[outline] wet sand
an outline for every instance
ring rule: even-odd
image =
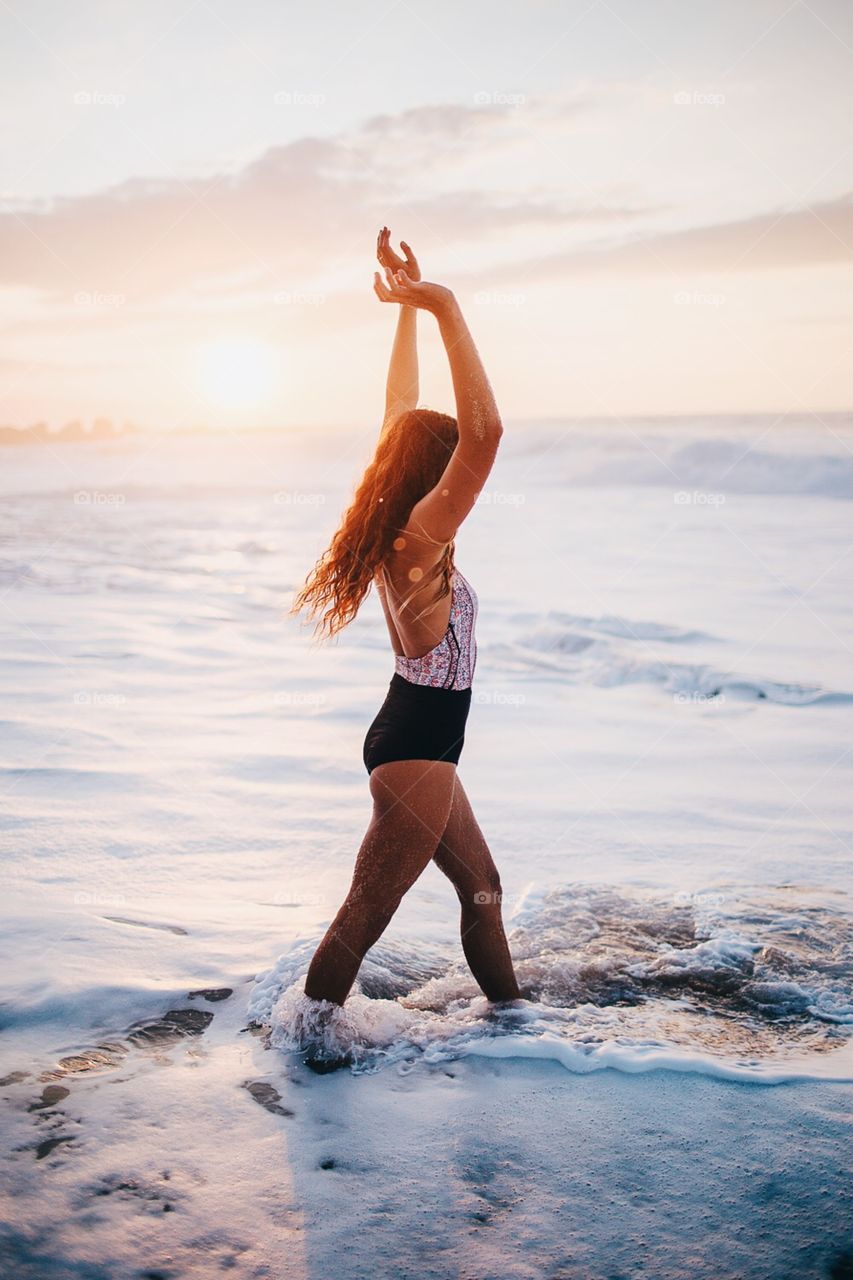
[[[853,1087],[832,1082],[757,1086],[654,1070],[637,1076],[607,1069],[580,1077],[549,1061],[495,1061],[475,1056],[433,1066],[416,1057],[374,1074],[315,1074],[244,1029],[244,992],[206,1003],[207,1028],[131,1039],[110,1064],[66,1061],[65,1072],[11,1073],[2,1089],[5,1126],[13,1131],[12,1153],[3,1163],[5,1209],[0,1248],[1,1274],[23,1280],[102,1280],[206,1277],[224,1271],[241,1278],[412,1276],[432,1280],[527,1278],[610,1280],[614,1277],[842,1280],[853,1272],[849,1166]],[[26,1196],[27,1217],[21,1216],[13,1192]]]

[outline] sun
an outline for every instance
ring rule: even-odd
[[[224,409],[246,409],[259,406],[268,400],[276,384],[279,368],[279,360],[275,350],[263,342],[253,339],[224,338],[201,345],[196,351],[196,380],[202,394],[213,406]]]

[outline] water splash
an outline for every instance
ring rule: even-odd
[[[773,891],[725,891],[674,895],[573,884],[531,894],[509,923],[508,935],[523,999],[497,1006],[484,998],[460,956],[387,938],[371,952],[344,1007],[307,1000],[302,983],[315,943],[304,941],[258,981],[249,1010],[256,1021],[269,1027],[273,1047],[347,1059],[356,1072],[413,1060],[443,1061],[468,1053],[556,1057],[574,1071],[609,1065],[632,1071],[661,1065],[738,1078],[790,1078],[790,1073],[828,1075],[853,1034],[853,919],[838,901],[809,902],[793,885]]]

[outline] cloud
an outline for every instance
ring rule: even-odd
[[[346,172],[337,143],[308,139],[273,149],[235,175],[221,174],[208,179],[153,181],[138,179],[86,197],[56,200],[48,208],[11,211],[0,219],[0,256],[3,285],[26,285],[59,293],[88,289],[140,295],[167,294],[196,282],[243,273],[250,277],[288,264],[306,266],[326,236],[342,233],[347,200],[362,206],[370,197],[370,181]]]
[[[58,199],[35,206],[9,206],[0,215],[0,287],[33,288],[62,301],[81,291],[121,294],[130,300],[173,297],[186,290],[282,282],[307,282],[332,263],[350,267],[355,244],[398,211],[412,217],[415,224],[449,242],[500,234],[508,229],[637,216],[634,210],[568,204],[560,193],[544,191],[531,200],[506,191],[474,189],[468,184],[443,194],[424,194],[436,185],[423,182],[427,158],[436,166],[466,131],[477,130],[476,156],[480,158],[486,134],[496,147],[517,139],[518,122],[509,109],[447,103],[372,118],[356,132],[329,138],[305,138],[271,148],[239,171],[186,180],[137,178],[86,196]],[[556,111],[554,105],[540,108],[544,117]]]
[[[382,114],[369,118],[362,127],[365,137],[385,141],[393,137],[409,140],[416,137],[438,140],[464,133],[478,125],[493,126],[499,118],[491,104],[425,104],[393,114]]]
[[[478,263],[467,280],[491,284],[596,275],[687,277],[710,273],[775,269],[851,260],[853,247],[853,200],[846,196],[807,208],[765,212],[741,220],[670,231],[630,231],[661,209],[624,199],[608,203],[568,198],[559,188],[524,185],[521,192],[474,186],[463,164],[511,154],[533,129],[567,125],[594,105],[589,93],[569,98],[542,99],[517,107],[492,103],[434,104],[372,117],[357,129],[334,137],[306,137],[270,148],[238,171],[187,180],[138,177],[97,193],[24,207],[7,205],[0,217],[0,287],[36,290],[54,304],[71,304],[79,292],[121,297],[131,306],[223,304],[313,283],[334,291],[352,287],[357,245],[371,244],[375,228],[384,221],[405,221],[407,235],[417,244],[420,236],[447,246],[476,246]],[[525,259],[508,262],[525,230],[546,229],[550,243]],[[78,311],[79,323],[113,323],[109,315]],[[551,251],[550,246],[563,231],[573,246]]]
[[[489,277],[494,282],[591,275],[683,277],[711,274],[774,270],[839,263],[853,264],[853,194],[848,193],[833,200],[790,210],[772,211],[732,222],[705,225],[666,233],[642,234],[625,241],[539,256],[501,267]]]

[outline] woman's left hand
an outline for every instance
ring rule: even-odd
[[[395,274],[386,268],[387,283],[383,283],[378,272],[374,273],[374,291],[380,301],[414,307],[428,311],[439,319],[456,307],[456,300],[451,290],[443,286],[431,282],[413,281],[407,277],[406,272],[401,270]]]
[[[382,227],[377,239],[377,258],[380,264],[395,275],[399,270],[405,270],[409,280],[417,282],[421,280],[421,274],[419,265],[410,247],[405,241],[401,241],[400,245],[406,256],[404,260],[392,248],[390,242],[390,230],[386,227]]]

